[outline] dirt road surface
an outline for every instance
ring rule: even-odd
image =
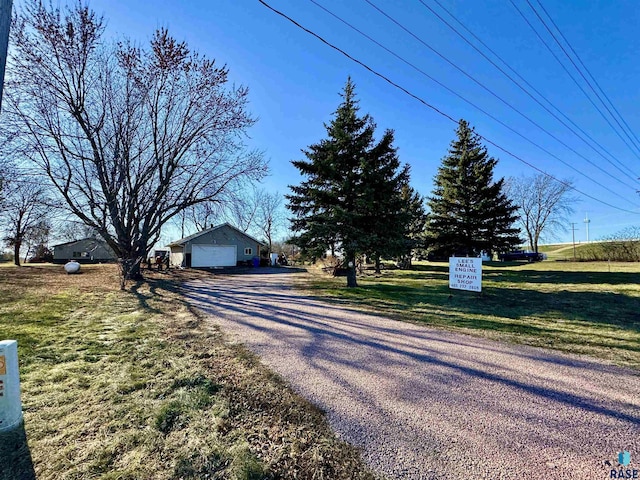
[[[540,349],[503,343],[387,319],[305,295],[291,286],[298,273],[283,273],[282,269],[260,269],[251,275],[216,275],[189,283],[185,292],[191,303],[207,314],[207,321],[221,326],[231,341],[241,342],[260,356],[265,364],[288,380],[296,390],[325,410],[333,428],[343,439],[363,449],[363,457],[377,471],[393,479],[602,479],[611,478],[611,470],[619,469],[618,451],[631,451],[631,463],[624,468],[640,470],[640,377],[636,372],[612,366],[599,361]]]

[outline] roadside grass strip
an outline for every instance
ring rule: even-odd
[[[149,274],[147,282],[132,285],[129,291],[120,292],[115,266],[82,266],[82,275],[66,275],[60,266],[0,267],[0,338],[18,340],[25,428],[28,445],[13,453],[14,458],[2,458],[1,479],[28,478],[30,472],[15,470],[31,463],[38,480],[85,479],[244,479],[285,478],[374,479],[354,448],[339,441],[331,432],[322,412],[290,390],[288,386],[240,346],[228,344],[217,329],[207,326],[179,297],[179,284],[184,278],[160,273]]]

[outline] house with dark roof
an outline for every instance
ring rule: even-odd
[[[173,242],[168,245],[170,249],[170,266],[193,268],[208,268],[227,267],[248,264],[253,264],[260,255],[261,242],[229,224],[225,223],[202,231]]]
[[[99,263],[114,262],[118,259],[115,253],[102,238],[88,237],[83,239],[68,242],[52,246],[53,252],[53,263],[65,263],[70,260],[74,260],[80,263]]]

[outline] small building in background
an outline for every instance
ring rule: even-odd
[[[256,259],[259,264],[261,242],[227,223],[210,228],[176,241],[168,245],[170,249],[170,262],[171,266],[191,268],[209,268],[226,267],[242,265],[255,265]]]
[[[94,237],[89,237],[64,243],[53,246],[53,263],[63,264],[71,260],[74,260],[80,263],[100,263],[115,262],[117,258],[116,254],[103,239]]]

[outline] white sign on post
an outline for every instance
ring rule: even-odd
[[[12,429],[18,427],[23,417],[20,395],[20,387],[18,361],[17,346],[17,341],[13,340],[0,341],[0,432]]]
[[[454,289],[465,290],[477,292],[481,292],[482,276],[482,259],[471,257],[449,257],[449,288]]]

